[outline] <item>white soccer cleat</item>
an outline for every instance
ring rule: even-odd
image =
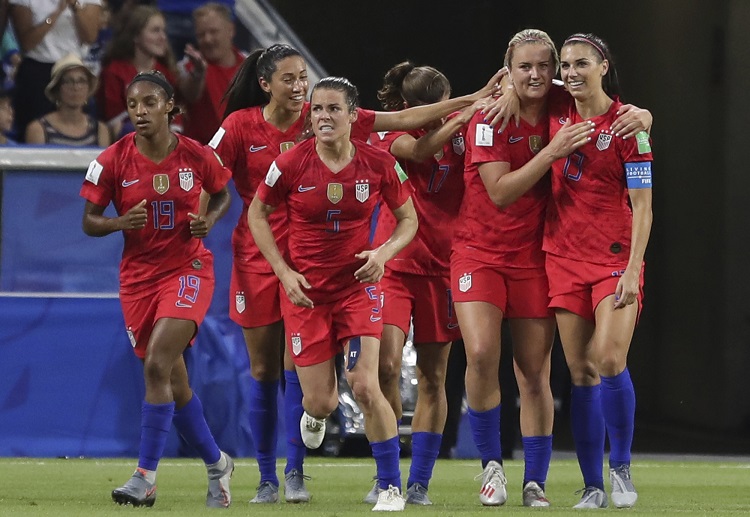
[[[577,504],[572,507],[575,509],[591,509],[606,508],[608,504],[606,493],[603,490],[593,486],[590,486],[583,489],[581,500]],[[576,493],[582,492],[580,491]]]
[[[389,485],[389,488],[380,492],[377,502],[371,511],[404,511],[406,503],[400,492],[399,488]]]
[[[522,496],[523,506],[530,507],[549,507],[550,503],[546,496],[544,491],[536,481],[530,481],[523,487]]]
[[[479,496],[480,502],[485,506],[499,506],[504,504],[507,499],[507,493],[506,486],[507,482],[502,465],[495,461],[489,461],[481,475],[474,479],[482,478],[482,483]]]
[[[302,440],[306,447],[310,449],[315,449],[319,448],[323,441],[325,436],[326,423],[325,419],[318,419],[311,416],[305,411],[300,421],[300,427]]]
[[[631,480],[630,469],[629,465],[622,465],[614,469],[610,469],[611,495],[611,501],[616,508],[630,508],[634,506],[638,498],[637,492]]]

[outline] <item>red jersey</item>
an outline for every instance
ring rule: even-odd
[[[185,135],[198,141],[203,144],[207,144],[220,126],[226,106],[226,102],[222,102],[222,98],[228,86],[245,57],[238,49],[232,49],[235,57],[235,64],[227,67],[208,62],[205,74],[205,84],[201,96],[194,102],[187,104],[187,112],[184,131]],[[194,69],[193,63],[189,60],[185,65],[185,73],[192,73]]]
[[[155,280],[163,277],[173,271],[189,266],[199,270],[210,252],[204,247],[202,239],[193,238],[188,227],[191,220],[187,213],[198,213],[201,188],[212,194],[218,192],[228,183],[231,174],[220,162],[211,150],[188,138],[178,136],[178,145],[160,164],[156,164],[141,154],[135,144],[135,135],[128,135],[106,149],[89,166],[80,195],[96,205],[105,206],[112,202],[119,216],[145,199],[148,218],[144,229],[123,231],[124,246],[120,270],[120,289],[122,293],[131,294],[152,286]]]
[[[128,86],[138,72],[134,64],[129,60],[113,60],[104,67],[100,75],[100,82],[96,97],[97,105],[100,118],[107,121],[117,117],[127,111],[126,94]],[[176,79],[171,70],[160,61],[156,61],[154,69],[163,73],[170,84],[176,89],[177,84]]]
[[[306,277],[312,288],[307,294],[314,302],[325,303],[339,299],[360,286],[353,273],[366,262],[353,256],[370,248],[369,239],[371,217],[375,207],[382,200],[391,209],[399,208],[409,199],[412,189],[405,175],[393,157],[360,141],[351,140],[357,151],[351,162],[335,175],[320,159],[315,149],[315,139],[309,139],[278,158],[271,166],[264,182],[259,186],[257,195],[263,203],[276,207],[287,204],[289,235],[289,258],[291,267]]]
[[[438,153],[424,162],[400,161],[401,166],[405,170],[414,189],[413,201],[419,222],[418,230],[414,239],[392,260],[385,265],[388,269],[405,273],[433,276],[446,276],[450,274],[450,260],[451,244],[464,190],[463,176],[465,144],[463,131],[455,134]],[[396,225],[396,219],[389,210],[380,210],[373,244],[377,246],[385,242],[391,235]],[[409,134],[417,139],[425,134],[424,129],[408,132],[382,132],[371,135],[371,144],[389,153],[394,140],[405,134]]]
[[[281,131],[264,119],[262,106],[256,106],[234,112],[226,118],[208,145],[216,150],[226,166],[232,171],[236,189],[243,201],[243,209],[232,237],[235,266],[242,271],[260,273],[271,273],[272,269],[258,249],[250,232],[247,222],[247,210],[260,184],[265,178],[271,164],[280,154],[292,148],[299,140],[305,126],[305,120],[309,112],[309,103],[305,103],[300,117],[285,131]],[[279,250],[285,255],[287,248],[287,236],[286,210],[281,206],[268,218]],[[375,116],[373,111],[358,109],[358,119],[352,126],[351,139],[366,140],[373,128]]]
[[[533,158],[548,142],[548,126],[546,118],[534,127],[522,119],[519,128],[512,122],[502,134],[483,122],[483,115],[479,112],[472,118],[467,131],[466,167],[464,177],[466,188],[453,245],[454,253],[469,254],[475,259],[491,265],[516,268],[536,268],[544,266],[544,255],[542,251],[542,241],[545,212],[549,197],[549,180],[546,176],[512,204],[504,209],[497,207],[491,199],[479,173],[479,164],[493,162],[508,162],[511,170],[517,170]]]
[[[552,200],[547,213],[544,240],[544,250],[559,256],[605,265],[623,265],[629,261],[632,224],[632,211],[630,206],[626,174],[647,169],[648,176],[646,188],[650,188],[652,154],[649,140],[645,132],[634,138],[625,140],[612,134],[609,129],[622,103],[616,100],[605,114],[589,119],[596,124],[591,141],[566,158],[556,161],[552,167]],[[572,124],[583,122],[572,99],[567,104],[550,105],[549,121],[551,138],[557,133],[568,117]]]

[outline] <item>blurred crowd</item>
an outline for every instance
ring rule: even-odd
[[[235,46],[234,0],[0,0],[0,28],[2,35],[0,46],[0,146],[21,144],[105,147],[133,130],[128,120],[125,90],[130,81],[139,71],[160,70],[175,87],[183,114],[174,121],[174,129],[205,144],[219,127],[223,114],[222,95],[246,55]]]

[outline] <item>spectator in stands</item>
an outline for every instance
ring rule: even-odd
[[[233,46],[235,28],[230,8],[219,2],[209,2],[196,9],[193,14],[195,25],[195,33],[198,44],[197,50],[189,43],[185,49],[186,58],[181,62],[181,70],[180,88],[187,107],[187,114],[184,134],[206,145],[221,124],[226,105],[222,98],[231,80],[246,56]]]
[[[89,99],[96,92],[97,80],[93,73],[86,67],[77,55],[70,54],[54,64],[51,79],[45,90],[48,99],[57,105],[57,109],[30,123],[26,131],[26,144],[46,144],[76,146],[92,146],[105,147],[110,144],[110,134],[106,125],[84,111]]]
[[[204,0],[156,0],[156,5],[164,15],[166,20],[167,34],[172,49],[178,60],[182,60],[187,44],[196,43],[193,12],[208,1]],[[235,0],[215,0],[224,5],[232,12],[235,4]]]
[[[14,113],[12,105],[12,97],[9,91],[4,89],[0,89],[0,146],[14,146],[18,143],[6,136],[11,130],[13,125]]]
[[[89,45],[96,40],[101,12],[101,0],[10,0],[10,15],[23,57],[17,72],[14,105],[16,117],[16,127],[19,135],[23,136],[27,125],[33,120],[56,108],[45,96],[44,89],[50,79],[53,64],[71,52],[80,55],[86,54]]]
[[[128,121],[125,93],[127,86],[137,73],[152,70],[157,70],[164,74],[170,84],[175,84],[177,75],[174,57],[167,41],[164,16],[156,7],[140,5],[130,10],[121,11],[115,23],[114,34],[104,57],[99,90],[97,94],[97,104],[100,118],[108,123],[115,139],[134,129]]]
[[[8,89],[12,89],[15,84],[15,77],[21,61],[20,49],[12,27],[6,27],[0,43],[0,59],[2,59],[2,70],[1,72],[3,84],[3,88]]]

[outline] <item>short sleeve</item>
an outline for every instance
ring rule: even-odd
[[[223,163],[225,167],[232,171],[237,170],[236,160],[245,154],[241,152],[242,145],[239,139],[239,133],[236,129],[238,125],[234,122],[237,120],[234,113],[227,117],[208,143],[209,147],[214,150]]]
[[[409,198],[412,194],[414,189],[406,174],[395,159],[385,160],[384,166],[386,170],[383,175],[382,198],[392,211],[402,206]]]
[[[205,146],[205,159],[207,168],[207,172],[203,179],[203,189],[210,194],[214,194],[222,190],[227,184],[231,176],[231,171],[224,166],[220,157],[212,148]]]
[[[272,162],[266,175],[264,181],[259,184],[256,195],[264,204],[276,207],[283,203],[288,193],[289,189],[288,185],[289,181],[288,174],[284,174],[277,164],[278,158],[277,161]],[[282,161],[281,166],[288,171],[287,167]]]
[[[511,162],[510,155],[506,142],[506,135],[503,133],[499,134],[495,129],[488,124],[484,123],[481,113],[477,113],[472,119],[468,126],[467,135],[468,145],[472,148],[471,157],[471,164],[479,164],[493,162]]]
[[[361,108],[357,108],[357,119],[352,126],[351,137],[353,139],[363,141],[367,141],[374,128],[375,120],[376,115],[374,111]]]
[[[89,164],[80,193],[81,197],[97,205],[106,207],[111,202],[115,195],[115,168],[112,162],[111,148],[101,153],[98,157]]]

